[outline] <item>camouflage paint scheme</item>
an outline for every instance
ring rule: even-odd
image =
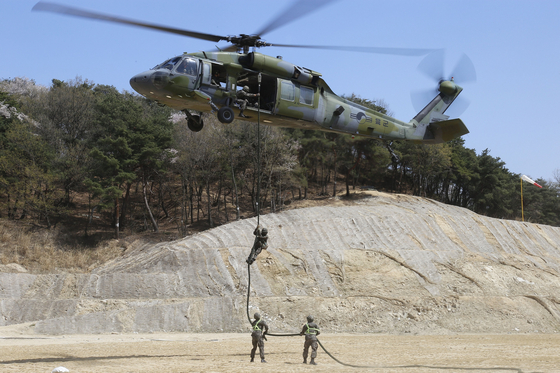
[[[148,71],[138,74],[129,80],[132,88],[142,95],[157,102],[185,112],[189,115],[199,115],[203,112],[216,111],[220,108],[229,107],[239,112],[233,105],[236,91],[247,85],[253,93],[261,92],[260,108],[248,106],[245,113],[249,117],[242,120],[253,122],[260,120],[263,124],[284,127],[321,130],[390,140],[401,139],[422,143],[439,143],[449,141],[470,132],[459,118],[450,120],[443,114],[463,89],[452,81],[440,81],[438,95],[409,122],[404,122],[349,101],[336,95],[322,78],[320,73],[297,66],[281,59],[254,52],[247,53],[223,52],[198,52],[183,54],[165,62]],[[212,71],[220,72],[222,83],[221,88],[211,84]],[[179,71],[184,61],[197,68],[191,75]],[[263,82],[258,83],[259,72]]]

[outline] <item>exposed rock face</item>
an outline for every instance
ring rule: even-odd
[[[262,252],[251,268],[250,314],[259,311],[267,320],[273,332],[297,332],[308,314],[313,314],[322,330],[333,332],[434,333],[456,333],[557,332],[560,327],[560,228],[484,217],[464,209],[417,197],[372,193],[371,197],[326,207],[314,207],[261,216],[260,223],[269,230],[269,250]],[[35,321],[35,332],[51,334],[170,331],[200,332],[247,331],[246,301],[248,277],[246,260],[253,242],[256,219],[247,219],[222,226],[178,241],[136,248],[89,274],[39,275],[20,273],[0,273],[1,325]]]

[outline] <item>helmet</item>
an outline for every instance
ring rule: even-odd
[[[314,318],[310,315],[308,316],[307,317],[307,321],[309,322],[313,322]]]
[[[248,86],[244,86],[243,89],[243,91],[248,92],[249,92],[249,87]]]
[[[268,231],[266,228],[262,228],[261,232],[263,236],[264,235],[267,235]]]
[[[254,316],[254,318],[258,320],[259,319],[261,319],[261,317],[259,313],[255,313]]]

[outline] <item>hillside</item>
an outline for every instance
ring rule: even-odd
[[[295,332],[307,314],[314,314],[324,330],[332,332],[444,334],[451,333],[503,333],[558,332],[560,326],[560,228],[484,217],[468,210],[418,197],[369,192],[360,199],[350,200],[333,198],[330,205],[297,209],[261,216],[260,223],[269,229],[269,250],[262,253],[251,267],[250,313],[261,311],[275,332]],[[51,334],[178,331],[193,332],[246,332],[247,257],[252,243],[256,217],[220,226],[177,241],[133,246],[120,256],[86,274],[36,274],[8,272],[0,273],[1,325],[28,323],[31,332]]]

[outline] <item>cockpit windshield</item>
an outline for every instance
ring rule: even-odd
[[[186,58],[177,66],[176,71],[177,73],[190,75],[195,76],[197,75],[198,65],[196,60],[190,58]]]
[[[166,61],[161,64],[160,64],[153,68],[154,70],[157,69],[165,69],[172,70],[175,65],[181,60],[181,57],[176,57]]]
[[[164,62],[160,64],[153,68],[153,70],[162,69],[174,70],[180,74],[186,74],[196,76],[198,71],[198,63],[196,59],[179,57],[175,57]]]

